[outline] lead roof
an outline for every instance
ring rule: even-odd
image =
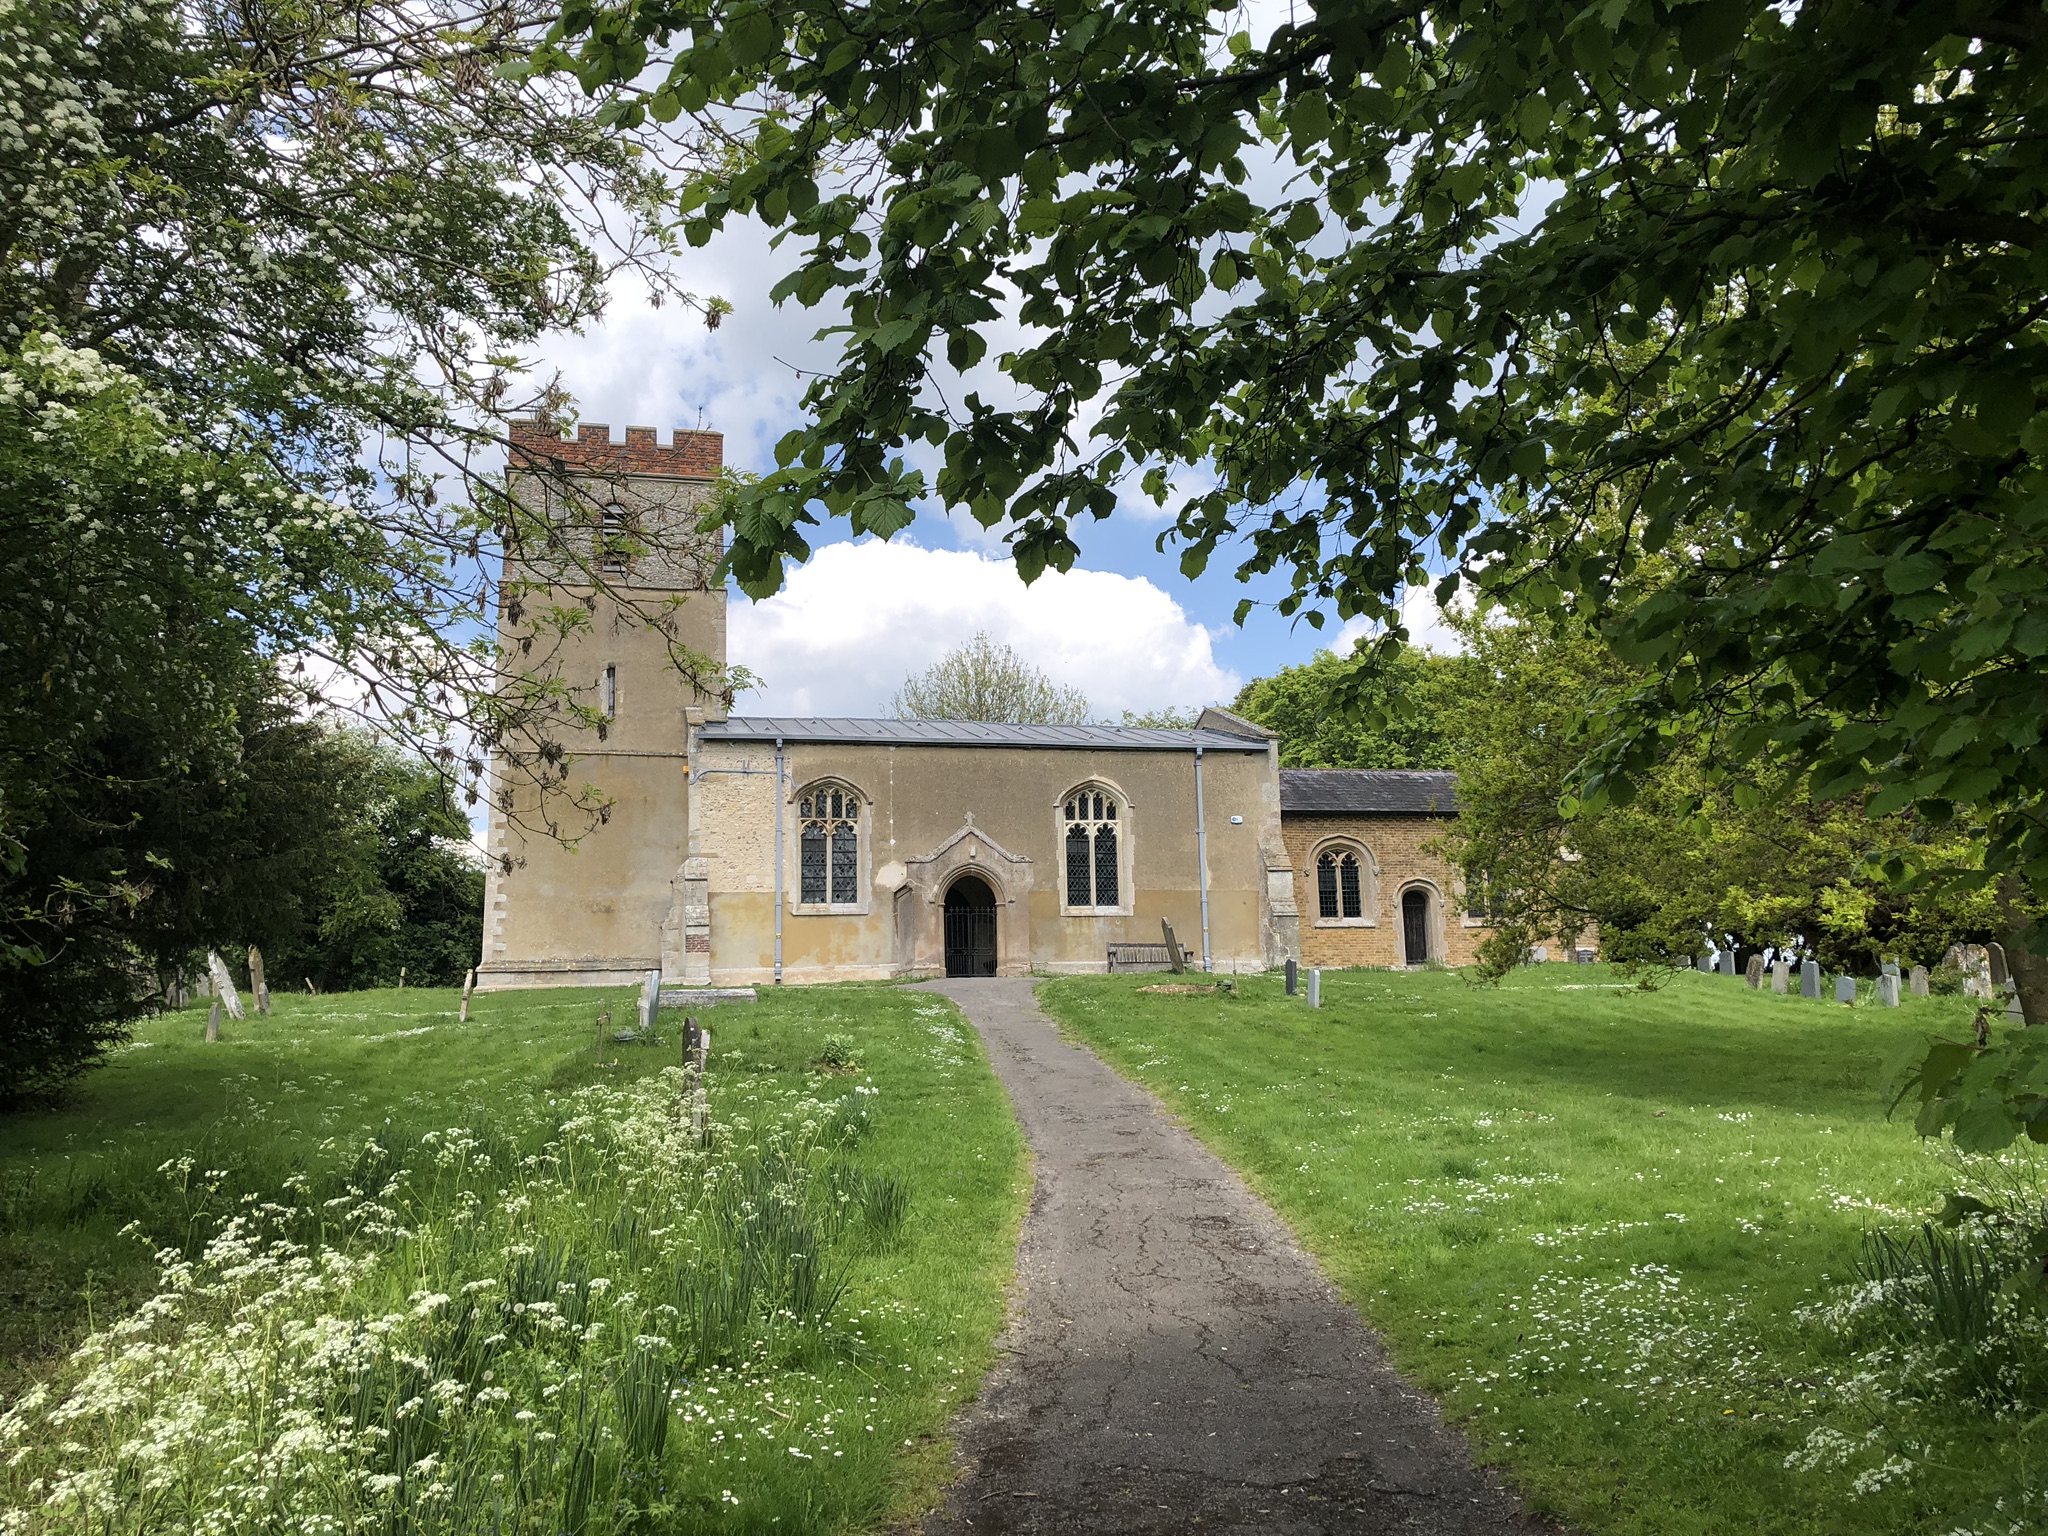
[[[701,727],[702,741],[774,741],[807,744],[974,747],[1188,752],[1199,746],[1206,751],[1266,753],[1268,741],[1213,728],[1181,729],[1103,725],[1045,725],[960,721],[925,721],[839,717],[733,717]]]

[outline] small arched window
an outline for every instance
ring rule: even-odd
[[[858,902],[860,800],[854,792],[838,785],[817,785],[803,791],[798,802],[800,858],[799,899],[805,905],[850,905]]]
[[[1325,849],[1318,857],[1316,868],[1319,918],[1326,920],[1358,919],[1363,917],[1363,878],[1361,861],[1357,852],[1348,848]]]
[[[1119,861],[1119,807],[1115,796],[1093,785],[1070,794],[1064,805],[1066,895],[1069,908],[1115,908],[1120,904]]]

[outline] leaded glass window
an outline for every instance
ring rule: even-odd
[[[1113,795],[1092,786],[1071,795],[1064,804],[1067,905],[1071,907],[1115,908],[1120,903],[1120,872],[1118,834],[1119,807]]]
[[[860,802],[856,793],[839,786],[823,785],[804,790],[798,802],[800,860],[799,899],[805,905],[851,905],[859,902],[859,828]]]
[[[1363,917],[1363,887],[1361,863],[1357,853],[1347,849],[1333,849],[1322,852],[1317,861],[1318,916],[1323,920],[1358,919]]]

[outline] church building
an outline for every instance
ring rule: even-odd
[[[1193,729],[737,716],[684,680],[677,654],[725,660],[725,590],[713,582],[717,537],[694,531],[722,467],[720,434],[677,430],[664,446],[652,430],[583,425],[571,441],[546,422],[513,424],[511,489],[547,519],[540,554],[509,558],[498,634],[506,652],[582,708],[586,725],[494,757],[481,987],[627,984],[658,968],[667,984],[716,986],[919,976],[1103,972],[1115,946],[1160,944],[1165,922],[1193,963],[1223,973],[1275,969],[1291,958],[1322,966],[1467,963],[1486,925],[1432,841],[1457,809],[1451,774],[1281,770],[1275,735],[1222,709],[1206,709]],[[562,797],[588,789],[591,825],[560,813]]]

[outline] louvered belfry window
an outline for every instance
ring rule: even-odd
[[[808,905],[850,905],[858,903],[859,863],[858,845],[860,802],[856,794],[839,786],[814,786],[799,797],[800,845],[799,902]]]
[[[1349,849],[1332,849],[1323,851],[1317,861],[1318,916],[1325,920],[1361,918],[1363,912],[1361,867],[1358,855]]]
[[[1096,787],[1076,791],[1064,805],[1067,906],[1071,907],[1116,908],[1120,902],[1120,872],[1118,834],[1119,809],[1114,796]]]

